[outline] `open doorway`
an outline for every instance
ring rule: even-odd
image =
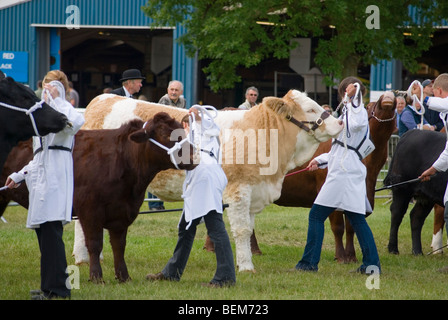
[[[102,93],[104,89],[109,88],[115,89],[121,86],[119,80],[124,70],[133,68],[141,70],[142,75],[146,77],[140,94],[150,101],[157,101],[166,92],[167,82],[171,78],[172,68],[172,29],[119,29],[106,27],[102,28],[60,29],[60,42],[61,68],[72,82],[80,97],[80,108],[86,107],[93,98]],[[164,56],[163,62],[154,59],[155,56]],[[160,43],[169,44],[162,47]]]

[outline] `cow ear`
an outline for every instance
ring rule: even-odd
[[[130,133],[129,139],[137,143],[142,143],[147,141],[148,139],[148,137],[145,131],[144,130],[140,130],[135,132],[131,134]]]
[[[0,81],[6,78],[5,74],[0,70]]]
[[[282,115],[286,115],[290,114],[291,110],[290,106],[284,99],[275,97],[265,97],[263,100],[263,104],[265,104],[265,106],[270,108],[277,113]]]

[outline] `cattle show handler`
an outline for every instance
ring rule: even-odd
[[[320,165],[321,169],[328,162],[328,171],[326,179],[309,213],[309,222],[306,246],[302,258],[296,265],[296,270],[317,272],[320,259],[324,234],[324,222],[334,210],[343,210],[353,227],[359,242],[363,256],[363,263],[356,271],[360,273],[380,272],[380,263],[376,245],[371,230],[366,221],[365,216],[367,207],[366,186],[365,182],[366,174],[366,166],[361,162],[362,158],[360,154],[354,150],[356,146],[361,146],[361,142],[368,136],[368,119],[367,112],[363,105],[361,92],[364,96],[365,89],[361,82],[355,77],[348,77],[341,81],[338,91],[341,98],[345,95],[346,107],[341,116],[344,123],[344,128],[332,145],[330,152],[321,155],[310,161],[308,168],[312,171],[317,170]],[[359,88],[359,94],[356,95],[355,82]]]
[[[448,134],[447,120],[448,114],[448,73],[443,73],[436,78],[433,84],[433,89],[434,97],[426,97],[423,102],[424,107],[440,112],[440,117],[443,122]],[[448,141],[445,148],[438,158],[429,169],[425,170],[419,177],[422,181],[428,181],[430,177],[440,171],[444,171],[448,170]],[[448,188],[447,188],[444,195],[444,200],[445,208],[444,215],[445,223],[448,223]],[[412,89],[412,93],[417,95],[417,98],[421,94],[419,86],[415,85]],[[448,273],[448,266],[439,269],[439,272]],[[447,233],[448,235],[448,228]]]
[[[214,122],[212,118],[204,108],[199,106],[194,106],[189,109],[189,114],[193,121],[183,121],[184,128],[188,133],[189,139],[195,147],[195,155],[199,160],[198,166],[194,169],[186,172],[186,176],[183,186],[184,209],[178,227],[178,240],[172,256],[162,271],[156,274],[149,274],[145,277],[150,281],[164,280],[179,281],[184,271],[192,248],[197,226],[203,218],[209,236],[214,244],[217,266],[213,279],[204,285],[211,287],[223,287],[235,284],[236,280],[234,261],[232,249],[222,216],[223,212],[222,194],[227,184],[227,178],[221,166],[220,155],[219,128]]]
[[[73,108],[73,107],[65,98],[69,88],[67,78],[63,72],[58,70],[53,70],[48,73],[43,80],[44,90],[42,98],[52,107],[66,116],[72,125],[57,133],[51,133],[42,137],[33,137],[33,147],[34,157],[24,168],[17,173],[13,173],[7,178],[6,185],[10,188],[16,188],[25,180],[29,193],[29,206],[26,227],[36,230],[41,256],[41,288],[30,292],[33,300],[41,300],[57,298],[69,298],[71,290],[67,285],[67,264],[63,239],[63,225],[71,221],[74,184],[72,151],[75,135],[84,123],[84,116]]]

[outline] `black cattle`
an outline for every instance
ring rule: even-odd
[[[414,207],[410,213],[412,237],[412,251],[414,255],[422,255],[421,234],[422,227],[426,218],[435,204],[443,206],[443,198],[447,184],[448,176],[448,172],[438,172],[430,181],[409,183],[392,188],[391,220],[390,235],[388,247],[389,252],[395,254],[399,254],[398,245],[398,230],[403,218],[406,213],[411,199],[414,198],[415,202]],[[391,185],[417,178],[436,161],[439,156],[444,149],[446,142],[446,134],[438,132],[417,130],[411,130],[402,136],[397,146],[387,175],[384,181],[384,185]]]
[[[40,100],[31,89],[21,84],[16,82],[10,77],[5,77],[4,73],[0,71],[0,170],[1,170],[11,149],[21,141],[26,140],[37,134],[36,133],[31,120],[34,119],[38,133],[43,136],[53,132],[58,132],[65,128],[68,120],[65,116],[55,110],[46,103],[42,103],[34,112],[28,114],[25,112],[37,104]],[[17,107],[24,110],[22,111],[13,109],[7,106]]]

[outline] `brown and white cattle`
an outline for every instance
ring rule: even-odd
[[[250,246],[250,237],[253,231],[255,214],[261,212],[264,207],[274,202],[280,195],[283,180],[286,172],[304,163],[310,159],[320,143],[336,136],[342,129],[342,123],[324,111],[324,109],[302,92],[291,90],[282,98],[270,97],[264,98],[262,103],[248,111],[220,111],[215,120],[222,130],[220,136],[222,147],[222,166],[228,178],[228,183],[223,196],[224,202],[230,205],[227,211],[232,232],[236,246],[237,265],[240,271],[254,271]],[[110,128],[130,119],[139,118],[147,121],[157,112],[164,111],[179,120],[186,114],[187,110],[110,95],[102,95],[95,98],[86,108],[84,129]],[[184,177],[180,171],[165,170],[159,173],[149,186],[149,190],[164,201],[181,201],[182,187]],[[78,256],[80,245],[76,244],[74,253],[77,263],[84,259]]]

